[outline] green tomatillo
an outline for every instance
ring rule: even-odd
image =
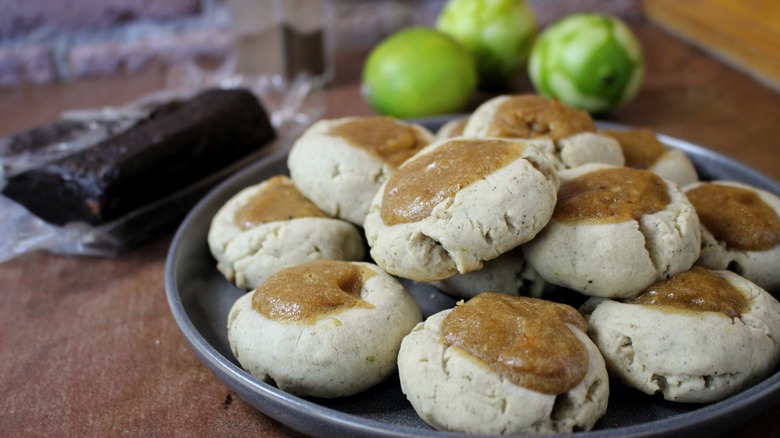
[[[606,112],[617,108],[634,97],[638,91],[644,78],[644,60],[641,47],[630,29],[619,18],[593,13],[582,13],[568,16],[544,30],[534,44],[529,61],[529,76],[536,90],[547,97],[556,98],[563,103],[596,114]]]
[[[477,73],[473,58],[459,42],[433,28],[423,27],[406,28],[390,36],[378,44],[369,54],[363,67],[362,78],[362,91],[364,99],[379,113],[399,118],[409,118],[457,112],[465,107],[476,89]]]
[[[451,36],[465,46],[476,60],[479,77],[479,87],[485,89],[494,89],[505,87],[511,77],[523,69],[527,60],[537,29],[535,14],[524,0],[449,0],[441,11],[436,24],[437,29]]]

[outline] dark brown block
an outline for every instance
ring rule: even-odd
[[[149,116],[125,131],[78,153],[9,178],[3,194],[19,203],[44,220],[59,225],[73,221],[83,221],[94,225],[107,222],[189,186],[260,148],[276,136],[266,113],[254,95],[247,91],[214,89],[206,91],[188,101],[167,103],[153,111]]]

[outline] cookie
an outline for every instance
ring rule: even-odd
[[[522,247],[525,257],[540,276],[550,283],[577,291],[588,296],[613,297],[629,297],[638,293],[653,282],[690,268],[699,256],[701,237],[698,216],[685,195],[675,184],[661,178],[649,171],[622,167],[590,164],[560,172],[561,184],[554,214],[544,230]]]
[[[780,260],[780,198],[769,192],[742,183],[724,181],[698,182],[685,187],[684,191],[695,208],[700,219],[702,230],[702,245],[700,257],[696,264],[715,270],[728,269],[750,280],[771,293],[780,293],[780,270],[777,265]]]
[[[519,95],[501,95],[488,100],[481,104],[470,116],[468,122],[464,128],[464,135],[471,136],[532,139],[537,138],[546,138],[556,141],[583,132],[596,132],[596,126],[590,115],[586,112],[562,104],[556,100],[533,94],[521,94]]]
[[[596,125],[588,113],[562,104],[556,100],[533,94],[501,95],[484,102],[471,114],[463,131],[463,136],[510,138],[519,138],[533,141],[550,154],[557,168],[566,169],[593,162],[622,166],[625,160],[619,143],[613,138],[596,133]]]
[[[418,281],[436,281],[480,269],[485,261],[491,260],[533,238],[548,221],[556,202],[557,175],[544,154],[536,148],[518,140],[457,138],[435,142],[399,167],[377,193],[365,221],[364,228],[373,260],[389,273]]]
[[[398,369],[402,389],[418,414],[425,422],[439,430],[473,434],[512,434],[567,433],[590,430],[606,410],[609,391],[608,376],[604,361],[596,347],[586,334],[586,323],[574,308],[543,300],[486,292],[451,309],[432,315],[403,339],[398,358]]]
[[[629,129],[625,130],[602,130],[598,132],[616,139],[620,144],[625,160],[625,165],[634,168],[650,170],[665,179],[673,182],[682,187],[695,182],[699,180],[697,172],[691,161],[683,151],[670,147],[665,146],[657,137],[653,131],[648,129]]]
[[[381,382],[396,370],[398,350],[402,339],[423,317],[414,299],[398,281],[372,264],[360,262],[317,261],[280,271],[257,288],[238,299],[231,309],[228,318],[228,338],[231,350],[242,367],[257,379],[275,384],[278,388],[294,395],[331,398],[353,395]]]
[[[256,185],[245,188],[226,202],[215,215],[211,223],[208,235],[209,248],[217,263],[218,270],[239,288],[253,289],[268,277],[280,269],[320,259],[362,260],[365,256],[365,245],[362,235],[354,225],[342,220],[331,218],[302,196],[288,176],[276,176]]]
[[[604,356],[610,375],[647,394],[662,394],[665,399],[680,402],[715,402],[733,394],[762,379],[772,372],[780,359],[780,304],[768,293],[751,282],[729,271],[714,271],[697,267],[650,286],[636,298],[622,301],[592,297],[581,308],[589,323],[589,334]]]
[[[291,177],[301,192],[327,214],[362,226],[372,198],[380,186],[399,165],[435,139],[434,134],[420,125],[385,117],[370,116],[320,120],[310,127],[295,141],[290,151],[287,162]]]

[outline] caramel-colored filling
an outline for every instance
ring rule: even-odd
[[[557,202],[553,216],[555,220],[568,223],[616,223],[632,220],[639,220],[643,215],[650,214],[663,210],[671,201],[666,185],[661,178],[649,171],[621,167],[595,170],[565,182],[559,189]]]
[[[586,374],[589,364],[587,349],[566,324],[570,324],[585,332],[587,328],[585,320],[574,308],[549,301],[493,292],[485,292],[463,304],[456,306],[444,319],[441,326],[442,339],[445,345],[459,347],[480,360],[503,377],[522,387],[547,394],[561,394],[576,386]]]
[[[237,209],[234,216],[234,224],[244,231],[265,223],[307,217],[328,217],[326,213],[322,212],[319,208],[300,193],[287,176],[276,176],[269,179],[263,189],[256,192],[248,198],[245,204]]]
[[[607,130],[601,131],[602,134],[607,135],[615,139],[620,143],[625,159],[625,166],[642,169],[647,169],[654,165],[660,158],[666,154],[666,148],[657,138],[654,132],[649,129],[635,129],[626,131],[614,130]]]
[[[743,293],[728,282],[711,271],[700,267],[694,267],[689,271],[677,274],[667,280],[656,282],[644,290],[641,294],[626,302],[634,304],[661,306],[677,310],[703,312],[719,312],[731,318],[737,318],[749,307],[749,300]]]
[[[416,222],[428,217],[435,206],[454,195],[460,190],[489,175],[520,157],[524,149],[523,145],[517,142],[494,139],[454,139],[431,152],[414,158],[391,174],[385,189],[382,200],[381,217],[385,224],[390,225]]]
[[[393,168],[397,167],[429,143],[412,127],[399,123],[390,117],[359,117],[336,126],[330,131],[331,135],[341,137],[354,146],[361,148],[378,157]]]
[[[492,137],[529,138],[545,137],[556,141],[581,132],[595,132],[596,126],[588,113],[562,104],[556,100],[530,94],[513,96],[498,106],[495,118],[488,128],[487,135]]]
[[[361,299],[361,292],[366,281],[375,274],[371,269],[343,261],[323,260],[299,266],[285,269],[274,274],[255,290],[252,299],[252,308],[270,319],[285,322],[312,323],[318,319],[354,308],[374,308],[371,304]]]
[[[755,192],[741,188],[710,183],[706,183],[685,192],[689,199],[694,206],[702,224],[718,241],[723,242],[731,249],[750,251],[762,251],[774,248],[780,244],[780,218],[775,210],[765,203]]]

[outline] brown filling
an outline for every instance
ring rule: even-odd
[[[494,139],[470,139],[468,140],[452,140],[433,151],[409,161],[390,176],[382,198],[381,219],[388,225],[417,222],[429,216],[434,207],[443,201],[455,195],[458,191],[487,176],[520,157],[524,148],[521,143]]]
[[[300,193],[287,176],[276,176],[269,179],[263,189],[258,191],[247,200],[246,204],[237,209],[234,218],[234,222],[241,230],[247,230],[264,223],[307,217],[329,217]]]
[[[375,274],[372,270],[345,261],[322,260],[299,266],[285,269],[273,275],[255,290],[252,299],[252,308],[270,319],[285,322],[293,322],[312,323],[322,317],[335,314],[353,308],[374,308],[371,304],[361,299],[361,291],[366,281]]]
[[[628,301],[628,303],[661,306],[679,310],[704,312],[719,312],[731,318],[738,318],[748,307],[749,301],[743,293],[728,282],[711,271],[700,267],[694,267],[689,271],[677,274],[667,280],[654,283],[636,297]]]
[[[592,119],[588,113],[562,104],[556,100],[532,94],[513,96],[498,106],[495,118],[488,130],[487,135],[495,137],[530,138],[545,137],[556,141],[581,132],[595,132],[596,128]]]
[[[400,123],[389,117],[360,117],[340,124],[331,130],[330,135],[341,137],[354,146],[361,148],[378,157],[393,168],[397,167],[428,144],[427,139],[422,138],[414,128]]]
[[[587,349],[566,324],[572,324],[585,333],[587,323],[574,308],[545,300],[514,296],[493,292],[485,292],[452,310],[444,319],[441,328],[443,341],[446,345],[460,347],[489,366],[503,377],[520,386],[547,394],[562,394],[577,385],[586,374],[589,364]]]
[[[753,251],[761,251],[773,248],[780,244],[780,218],[774,209],[761,200],[755,192],[741,188],[710,183],[706,183],[685,192],[689,199],[694,206],[702,224],[718,241],[723,242],[730,248],[738,250]]]
[[[596,170],[572,179],[561,185],[553,218],[561,222],[572,223],[616,223],[632,220],[639,220],[644,214],[650,214],[663,210],[670,203],[670,197],[666,186],[662,179],[649,171],[621,167]]]
[[[647,169],[654,165],[660,158],[666,154],[665,146],[658,140],[654,132],[648,129],[635,129],[626,131],[614,130],[605,130],[600,132],[615,139],[620,143],[625,159],[625,166],[642,169]]]

